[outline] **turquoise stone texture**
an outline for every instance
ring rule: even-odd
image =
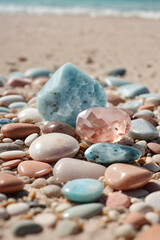
[[[123,96],[125,97],[132,98],[145,93],[149,93],[149,91],[144,85],[138,84],[126,84],[128,85],[124,85],[118,88],[118,92]]]
[[[13,123],[13,121],[9,119],[5,118],[1,118],[0,121],[0,128],[4,125],[6,124]]]
[[[96,215],[101,213],[102,211],[103,205],[100,203],[90,203],[88,204],[83,204],[76,206],[70,208],[64,211],[62,215],[62,218],[66,219],[83,218],[88,218]]]
[[[154,139],[156,139],[159,135],[159,133],[155,126],[147,121],[146,121],[142,119],[135,119],[137,120],[132,120],[131,123],[131,127],[128,133],[128,136],[134,139],[144,140],[148,141]]]
[[[97,180],[89,178],[84,178],[82,179],[76,179],[68,182],[63,186],[62,191],[63,195],[73,202],[84,203],[93,202],[100,198],[100,195],[101,197],[103,191],[103,187],[102,183]]]
[[[47,69],[39,68],[30,68],[32,69],[28,69],[25,73],[25,75],[24,73],[25,77],[28,77],[34,79],[40,77],[50,77],[50,76],[52,73],[53,72]]]
[[[108,165],[114,163],[130,163],[140,158],[142,154],[141,155],[141,151],[135,148],[123,145],[111,143],[98,143],[91,145],[85,152],[85,157],[89,160],[94,162],[99,163],[106,165]]]
[[[88,108],[97,107],[105,107],[107,100],[106,94],[104,90],[101,85],[79,69],[71,63],[67,63],[60,67],[56,72],[46,84],[42,88],[38,94],[37,100],[37,104],[38,110],[41,116],[47,121],[59,121],[64,122],[71,125],[71,126],[75,126],[76,120],[77,115],[84,110]]]
[[[0,112],[9,113],[10,113],[10,110],[8,108],[4,107],[0,107]]]
[[[17,72],[12,72],[9,76],[8,78],[10,79],[13,78],[24,78],[25,77],[23,73]]]
[[[130,82],[121,78],[116,77],[112,76],[108,77],[105,79],[103,83],[105,83],[103,84],[109,87],[118,87],[128,84],[130,84]]]
[[[10,109],[16,109],[25,107],[27,104],[28,103],[22,102],[13,102],[15,103],[11,103],[9,106]]]

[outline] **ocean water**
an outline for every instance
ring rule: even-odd
[[[92,18],[100,15],[113,16],[119,16],[130,17],[137,16],[145,18],[160,19],[160,0],[0,0],[0,14],[6,14],[4,13],[14,14],[21,13],[42,15],[40,14],[55,14],[59,15],[66,14],[89,14]]]

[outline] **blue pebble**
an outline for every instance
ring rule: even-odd
[[[0,107],[0,112],[9,113],[10,113],[10,110],[8,108],[4,107]]]
[[[144,85],[138,84],[128,84],[123,86],[122,86],[118,88],[118,92],[125,97],[132,98],[145,93],[149,93],[149,91]]]
[[[132,84],[130,82],[121,78],[115,77],[108,77],[103,81],[103,85],[105,86],[112,87],[118,87],[128,84]]]
[[[100,195],[101,197],[103,191],[103,187],[102,183],[94,179],[84,178],[82,179],[78,179],[70,181],[65,184],[62,189],[62,192],[66,198],[67,197],[70,200],[74,202],[83,203],[93,202],[100,198]]]
[[[5,118],[1,118],[0,121],[0,129],[3,125],[13,123],[13,121],[9,119]]]
[[[52,73],[53,72],[47,69],[39,68],[30,68],[32,69],[28,69],[25,73],[25,77],[28,77],[34,79],[38,77],[50,77],[50,76]]]
[[[22,102],[13,102],[15,103],[11,103],[9,106],[10,109],[16,109],[25,107],[27,104],[28,103]]]
[[[150,98],[151,97],[160,98],[160,94],[158,93],[145,93],[147,94],[142,94],[138,96],[141,98]]]
[[[143,104],[143,103],[140,99],[139,101],[135,101],[123,104],[123,108],[128,109],[134,112],[136,112],[140,106],[141,107]]]
[[[104,90],[101,85],[79,69],[70,63],[66,63],[59,69],[56,72],[46,84],[42,88],[38,94],[37,101],[37,107],[40,114],[46,121],[59,121],[64,122],[72,126],[75,126],[76,120],[77,115],[84,110],[94,107],[105,107],[107,101],[106,94]]]
[[[85,157],[89,160],[94,162],[103,164],[108,165],[114,163],[130,163],[140,158],[142,154],[141,151],[135,148],[123,145],[111,143],[98,143],[91,145],[85,152]]]
[[[25,77],[24,74],[23,74],[19,72],[12,72],[9,76],[8,78],[10,79],[15,77],[20,78],[24,78]]]

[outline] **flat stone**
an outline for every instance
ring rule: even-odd
[[[13,224],[13,225],[11,229],[12,233],[16,236],[24,236],[28,234],[33,234],[38,233],[42,231],[42,227],[37,223],[31,220],[21,220],[17,222]]]
[[[130,163],[138,159],[142,156],[141,151],[132,147],[127,146],[118,144],[108,143],[98,143],[91,145],[85,152],[85,157],[89,160],[98,163],[102,163],[106,165],[107,165],[118,162],[126,163]]]
[[[103,82],[104,87],[105,85],[109,87],[118,87],[128,84],[132,84],[130,82],[121,78],[116,77],[112,76],[109,77],[107,77]]]
[[[153,211],[153,210],[152,206],[151,206],[148,204],[144,202],[137,202],[139,203],[135,203],[131,205],[129,209],[131,213],[136,213],[136,212],[145,214],[145,213]]]
[[[157,192],[150,193],[147,197],[146,195],[145,201],[146,203],[153,207],[154,210],[158,210],[159,212],[160,208],[160,200],[159,202],[160,196],[160,191],[155,191]]]
[[[22,78],[14,77],[12,78],[10,78],[6,85],[12,87],[25,87],[23,86],[27,85],[31,84],[31,80],[26,78]]]
[[[128,136],[134,139],[145,140],[147,141],[150,140],[157,138],[159,135],[159,133],[155,126],[154,126],[150,123],[149,122],[142,119],[135,119],[137,120],[132,120],[131,125],[131,127],[128,133]]]
[[[29,210],[29,205],[27,203],[23,202],[18,202],[20,203],[15,203],[9,204],[6,208],[7,213],[11,216],[14,216],[23,214],[28,212]]]
[[[160,144],[150,142],[150,143],[147,144],[147,146],[151,152],[155,153],[156,154],[160,154]]]
[[[2,167],[6,167],[13,168],[17,167],[22,161],[21,159],[14,159],[16,160],[11,160],[3,163],[2,166]]]
[[[150,171],[156,173],[154,172],[159,172],[160,170],[160,166],[158,164],[154,163],[148,163],[150,164],[145,164],[142,166]]]
[[[1,118],[0,121],[0,128],[3,128],[1,127],[7,124],[13,123],[13,121],[9,119],[5,118]]]
[[[153,111],[155,107],[153,104],[145,104],[143,105],[139,108],[140,112],[142,110],[148,110]]]
[[[3,96],[12,95],[19,95],[19,93],[14,89],[7,89],[9,90],[5,90],[3,93]]]
[[[142,107],[142,100],[137,100],[139,101],[135,101],[124,103],[122,107],[125,109],[129,109],[131,111],[135,113],[139,108],[141,105]]]
[[[152,105],[156,106],[160,105],[160,98],[154,97],[150,97],[146,99],[145,102],[147,104],[154,104]]]
[[[154,117],[154,113],[152,111],[148,110],[142,110],[137,112],[136,112],[133,117],[140,116],[138,115],[143,115],[147,116]]]
[[[75,126],[76,120],[77,115],[82,111],[88,108],[95,107],[106,107],[106,94],[104,90],[99,83],[94,80],[76,67],[70,63],[66,63],[59,69],[56,72],[46,84],[42,88],[38,94],[37,101],[37,107],[40,114],[46,121],[61,121],[66,123],[72,126]]]
[[[122,111],[116,108],[108,108],[110,107],[102,108],[98,107],[96,108],[91,108],[84,111],[79,114],[77,118],[76,125],[76,129],[77,133],[81,138],[85,140],[93,143],[102,142],[113,142],[121,140],[127,133],[129,131],[131,122],[129,115]]]
[[[1,129],[1,131],[5,137],[8,137],[12,139],[22,139],[27,137],[28,136],[33,133],[38,133],[38,134],[40,133],[40,129],[39,126],[33,125],[34,124],[20,123],[12,123],[4,125]]]
[[[13,151],[8,151],[0,153],[0,158],[1,158],[5,160],[17,159],[18,158],[22,158],[27,154],[23,151],[19,150],[11,150]]]
[[[70,235],[78,233],[79,229],[77,223],[74,221],[68,220],[67,219],[59,221],[57,225],[56,230],[58,237],[66,237]]]
[[[30,68],[32,69],[28,69],[25,73],[25,75],[24,73],[25,77],[31,78],[34,79],[38,77],[50,77],[50,76],[52,73],[53,72],[47,69],[41,68]]]
[[[101,176],[103,176],[106,169],[104,166],[94,163],[89,162],[82,160],[70,158],[62,158],[56,163],[53,169],[53,174],[56,179],[61,182],[67,182],[75,179],[86,178],[90,178],[97,179]]]
[[[1,172],[0,175],[0,189],[1,193],[12,193],[20,191],[23,189],[24,183],[15,176],[10,174],[4,173]]]
[[[81,218],[88,218],[96,215],[101,213],[103,208],[103,204],[97,203],[90,203],[88,204],[83,204],[76,206],[70,208],[64,211],[62,215],[62,218],[68,219]]]
[[[124,85],[118,88],[118,92],[123,96],[125,97],[132,98],[140,95],[145,93],[149,93],[149,91],[146,87],[146,86],[139,84],[126,84],[128,85]]]
[[[4,107],[1,107],[0,105],[0,112],[9,113],[10,113],[10,110],[8,108]]]
[[[63,186],[62,191],[62,192],[66,198],[67,197],[70,200],[74,202],[82,203],[93,202],[100,198],[100,195],[101,197],[103,191],[103,187],[102,183],[97,180],[88,178],[85,178],[81,179],[76,179],[68,182]]]
[[[62,195],[61,188],[59,186],[55,185],[48,185],[50,186],[45,186],[43,189],[44,194],[49,198],[56,197],[60,197]]]
[[[150,228],[145,231],[140,235],[139,240],[149,240],[153,239],[155,240],[159,240],[160,232],[160,224],[157,224],[150,227]]]
[[[109,194],[109,195],[106,201],[106,206],[110,208],[114,208],[123,207],[128,208],[130,205],[130,200],[128,196],[120,192],[116,192]]]
[[[50,134],[43,135],[39,137],[35,140],[32,143],[29,148],[29,152],[31,157],[35,160],[37,160],[47,162],[54,162],[62,158],[67,157],[74,157],[77,153],[78,152],[80,147],[78,141],[74,138],[68,135],[60,133],[48,133]]]
[[[16,102],[20,102],[24,101],[24,97],[20,95],[6,95],[8,96],[4,96],[0,98],[0,102],[4,104],[6,106],[8,106],[12,103]]]
[[[136,212],[137,213],[129,213],[126,217],[125,221],[129,224],[135,225],[137,226],[141,226],[148,223],[148,222],[145,218],[144,214]]]
[[[7,196],[5,194],[1,193],[0,194],[0,202],[6,200],[7,200]]]
[[[25,107],[27,104],[24,102],[16,102],[9,104],[8,108],[9,107],[11,109],[17,109]]]
[[[28,160],[21,162],[18,166],[18,173],[22,176],[34,177],[35,178],[41,177],[45,175],[50,173],[52,171],[52,167],[49,164],[41,162],[35,161],[29,161],[31,160],[27,161]]]
[[[34,221],[39,224],[45,227],[53,227],[55,225],[56,221],[56,216],[54,214],[50,213],[41,213],[37,214],[34,218]]]
[[[74,128],[68,124],[64,123],[65,122],[53,121],[55,122],[50,122],[42,127],[42,132],[45,134],[52,133],[56,132],[54,133],[63,133],[69,135],[73,137],[77,137],[76,131],[75,128]]]
[[[29,122],[27,123],[31,122],[38,123],[36,122],[41,122],[42,120],[42,119],[37,109],[33,108],[27,108],[23,110],[18,113],[18,117],[21,122]]]
[[[151,224],[156,224],[160,223],[160,215],[158,213],[152,212],[147,212],[145,215],[146,220]]]
[[[39,137],[38,133],[33,133],[31,134],[26,138],[24,142],[26,146],[30,146],[33,141]]]
[[[22,147],[14,143],[0,143],[0,153],[8,151],[17,150],[22,150]]]
[[[105,179],[107,184],[111,187],[116,190],[129,190],[139,188],[143,186],[148,183],[152,176],[152,173],[146,169],[137,166],[125,164],[123,163],[114,163],[107,168],[105,172]]]

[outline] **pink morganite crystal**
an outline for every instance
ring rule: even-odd
[[[77,134],[83,139],[92,143],[103,142],[116,142],[120,140],[126,135],[129,130],[131,125],[131,121],[129,115],[123,111],[116,108],[102,107],[99,107],[95,108],[91,108],[86,110],[82,112],[77,116],[76,127]]]

